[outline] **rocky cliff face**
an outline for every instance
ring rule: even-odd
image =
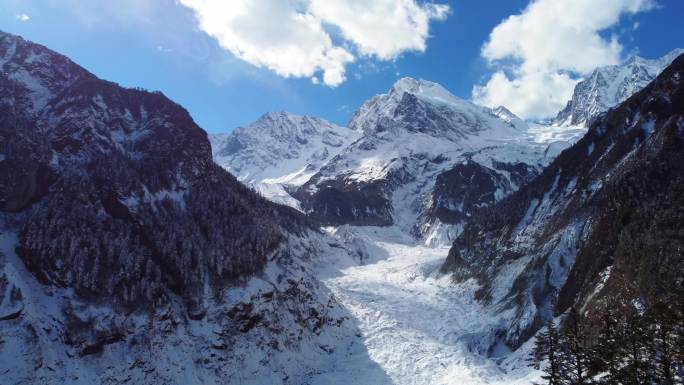
[[[489,168],[471,160],[467,160],[465,163],[456,165],[450,169],[438,175],[435,184],[432,194],[432,200],[429,215],[438,219],[443,223],[463,223],[479,209],[492,205],[530,181],[537,175],[537,169],[522,162],[514,164],[494,162]]]
[[[679,277],[684,266],[682,255],[682,192],[684,188],[684,169],[681,160],[684,141],[684,56],[680,56],[647,87],[592,123],[586,135],[554,161],[532,182],[498,203],[477,213],[454,243],[442,270],[461,280],[476,278],[480,284],[479,299],[500,308],[514,326],[498,332],[501,342],[516,348],[538,329],[542,323],[574,306],[587,313],[598,306],[606,306],[605,298],[620,298],[625,301],[648,301],[683,285]]]

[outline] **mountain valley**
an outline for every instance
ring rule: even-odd
[[[397,384],[528,384],[540,381],[543,372],[527,365],[536,335],[550,322],[562,323],[570,310],[578,308],[590,319],[615,303],[648,305],[681,288],[684,191],[684,52],[678,49],[656,61],[633,57],[618,66],[599,68],[578,84],[569,105],[551,122],[524,121],[503,106],[491,109],[457,97],[437,83],[407,77],[397,80],[389,90],[364,102],[345,128],[321,118],[269,111],[253,123],[221,134],[206,134],[185,109],[161,93],[124,87],[98,78],[66,57],[20,37],[0,31],[0,356],[18,360],[0,360],[0,382],[12,384]]]

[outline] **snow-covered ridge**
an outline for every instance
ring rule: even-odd
[[[383,225],[394,224],[409,232],[419,235],[433,244],[448,244],[460,227],[444,226],[433,218],[425,219],[434,202],[439,201],[447,205],[446,200],[433,194],[437,176],[455,167],[473,161],[481,166],[475,173],[482,178],[497,178],[496,182],[489,183],[483,180],[483,185],[498,191],[487,191],[486,195],[499,199],[518,187],[523,179],[531,177],[533,173],[527,166],[537,170],[549,159],[544,155],[549,141],[536,135],[528,124],[504,108],[490,109],[456,97],[441,85],[424,80],[401,78],[386,93],[378,95],[365,102],[351,120],[348,126],[355,131],[362,132],[362,136],[333,158],[296,193],[304,211],[325,222],[333,224],[349,223]],[[451,202],[456,207],[461,207],[455,202]]]
[[[366,101],[352,118],[347,128],[337,126],[322,119],[281,112],[267,113],[253,123],[227,134],[210,135],[214,161],[271,200],[291,206],[314,215],[345,217],[341,224],[359,216],[368,217],[358,223],[398,224],[407,231],[418,232],[431,244],[447,244],[460,229],[431,219],[427,225],[422,218],[433,203],[444,198],[432,196],[436,176],[472,159],[484,167],[478,176],[501,175],[495,184],[502,188],[491,193],[498,200],[519,186],[524,178],[531,178],[525,168],[538,169],[571,144],[581,131],[563,129],[563,136],[540,125],[529,124],[502,106],[494,109],[476,105],[457,97],[437,83],[405,77],[398,80],[389,90]],[[358,191],[361,195],[318,198],[316,194],[332,185],[341,190]],[[522,171],[526,176],[514,174]]]
[[[387,93],[377,95],[365,102],[351,119],[348,125],[351,129],[369,134],[378,131],[378,126],[389,120],[395,120],[404,111],[396,109],[409,103],[405,97],[414,97],[423,102],[434,106],[453,116],[453,122],[464,128],[471,125],[473,129],[483,125],[496,125],[499,118],[494,111],[488,108],[479,106],[455,96],[441,85],[427,80],[404,77],[396,82]],[[450,126],[443,125],[444,131],[448,132]],[[515,124],[507,126],[516,128]]]
[[[209,135],[215,162],[233,174],[241,181],[252,186],[265,196],[275,201],[296,207],[297,203],[284,189],[289,186],[298,186],[304,183],[328,161],[359,137],[359,133],[350,129],[338,126],[320,118],[296,115],[286,112],[270,112],[265,114],[256,121],[244,127],[240,127],[228,134]]]
[[[678,48],[657,59],[646,59],[635,55],[630,57],[623,64],[600,67],[594,70],[591,75],[576,85],[572,98],[564,109],[559,112],[554,122],[555,125],[577,125],[584,126],[593,118],[624,101],[632,95],[643,88],[665,69],[675,58],[684,53],[684,49]]]

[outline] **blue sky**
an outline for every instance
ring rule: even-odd
[[[138,86],[162,92],[188,109],[199,125],[210,132],[225,132],[254,120],[266,111],[281,110],[323,117],[339,124],[345,124],[357,108],[369,97],[386,91],[398,77],[409,76],[438,81],[459,97],[473,99],[473,85],[483,87],[474,97],[483,104],[506,103],[527,117],[540,117],[553,111],[562,98],[567,100],[568,87],[596,64],[607,64],[633,53],[650,58],[660,56],[684,44],[684,0],[660,0],[655,4],[646,0],[605,0],[614,7],[605,10],[603,18],[592,23],[576,22],[561,33],[543,21],[565,16],[566,11],[540,5],[533,12],[527,0],[483,1],[468,0],[434,1],[440,6],[449,6],[438,10],[411,8],[427,15],[427,36],[414,42],[425,49],[403,48],[401,38],[397,38],[397,45],[387,46],[384,38],[368,42],[360,38],[344,38],[357,28],[363,37],[362,26],[332,19],[339,10],[332,10],[333,16],[321,16],[322,23],[336,47],[354,57],[354,63],[343,62],[344,81],[335,87],[312,83],[312,76],[324,84],[321,70],[310,76],[285,78],[266,66],[258,67],[253,60],[271,60],[271,67],[278,67],[281,58],[240,59],[215,37],[225,31],[201,25],[199,17],[205,12],[221,15],[226,7],[205,8],[199,0],[184,0],[184,5],[172,0],[122,0],[118,2],[91,0],[0,0],[0,29],[20,35],[64,54],[102,78],[128,86]],[[555,78],[553,92],[559,100],[528,100],[519,95],[536,95],[550,90],[515,88],[518,80],[532,87],[545,88]],[[582,52],[561,52],[558,47],[571,47],[580,39],[587,39],[598,36],[593,56]],[[263,29],[279,34],[277,18],[267,13],[255,17],[264,25],[248,26],[258,33]],[[528,25],[536,23],[549,30],[541,35],[525,35]],[[577,8],[576,15],[581,19],[600,13]],[[571,54],[568,64],[554,62],[553,57]],[[506,35],[520,36],[528,47],[506,39]],[[505,76],[503,84],[491,81],[497,71]],[[510,15],[523,15],[518,19],[501,25]],[[604,1],[593,1],[594,7],[604,7]],[[536,46],[552,47],[538,54]],[[486,44],[491,48],[485,56],[481,51]],[[498,26],[502,32],[497,36],[491,33]],[[297,0],[299,8],[309,0]],[[427,7],[426,3],[418,1],[416,7]],[[388,42],[396,34],[387,32]]]

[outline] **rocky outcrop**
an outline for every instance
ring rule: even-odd
[[[492,168],[484,166],[469,159],[465,163],[456,165],[452,168],[438,175],[435,184],[432,195],[432,204],[427,215],[444,223],[453,224],[462,223],[472,216],[476,211],[499,201],[526,183],[532,180],[537,174],[537,170],[533,167],[524,163],[509,164],[495,161]]]

